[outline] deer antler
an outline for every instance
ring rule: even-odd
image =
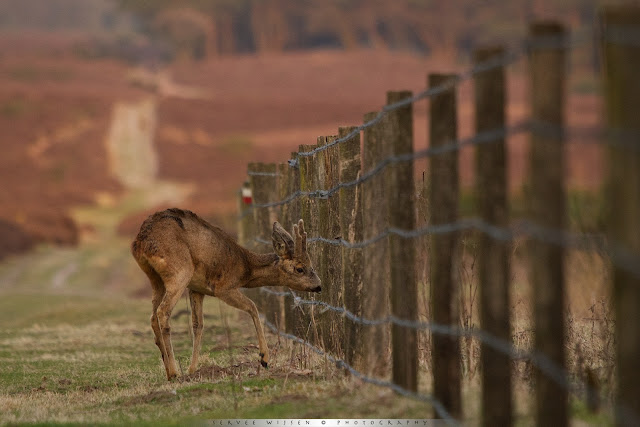
[[[307,251],[307,234],[304,229],[304,223],[302,219],[300,219],[297,225],[293,225],[293,232],[295,239],[295,257],[304,257]]]

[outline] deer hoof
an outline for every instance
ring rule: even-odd
[[[264,353],[259,353],[260,358],[260,362],[263,367],[267,369],[268,369],[268,364],[264,359]]]

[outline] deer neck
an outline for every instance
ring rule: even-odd
[[[277,265],[279,257],[275,253],[265,254],[258,254],[252,253],[249,260],[250,275],[244,287],[247,288],[254,288],[268,286],[277,286],[279,283],[280,274]]]

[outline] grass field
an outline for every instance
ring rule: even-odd
[[[315,358],[268,333],[273,360],[268,371],[259,367],[254,331],[248,316],[220,304],[215,298],[205,301],[205,327],[201,367],[196,374],[171,383],[167,382],[148,322],[150,304],[147,300],[128,297],[125,290],[116,291],[115,277],[125,277],[133,272],[116,266],[116,261],[129,265],[115,250],[110,258],[87,247],[62,253],[58,250],[43,249],[32,255],[6,263],[0,271],[3,282],[0,303],[0,423],[95,422],[120,423],[162,421],[168,424],[204,418],[321,417],[424,417],[430,415],[431,409],[422,404],[395,396],[389,391],[360,386],[320,358]],[[174,344],[181,366],[186,367],[191,352],[187,315],[174,319]],[[83,261],[68,276],[63,285],[46,277],[56,277],[63,260]],[[100,282],[87,278],[88,270],[93,270]],[[180,300],[175,312],[185,308],[185,300]],[[8,286],[7,280],[12,278],[14,286]]]
[[[429,417],[433,411],[428,405],[399,397],[391,391],[361,384],[347,377],[330,363],[305,349],[267,332],[272,358],[269,370],[260,367],[254,327],[248,316],[211,298],[205,300],[205,325],[200,370],[171,383],[167,382],[149,324],[150,306],[146,279],[129,254],[129,242],[115,235],[115,226],[120,218],[139,208],[130,198],[141,199],[145,195],[137,194],[104,207],[97,206],[76,211],[77,220],[95,230],[92,237],[75,248],[41,247],[29,254],[5,260],[0,266],[0,424],[31,423],[108,423],[173,424],[210,418],[321,417]],[[191,351],[190,316],[179,315],[187,306],[183,298],[174,309],[173,342],[180,365],[186,369]]]

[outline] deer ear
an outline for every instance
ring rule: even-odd
[[[291,236],[278,222],[274,222],[273,227],[272,238],[272,242],[275,253],[281,258],[286,259],[293,259],[294,251],[294,244],[293,240]]]

